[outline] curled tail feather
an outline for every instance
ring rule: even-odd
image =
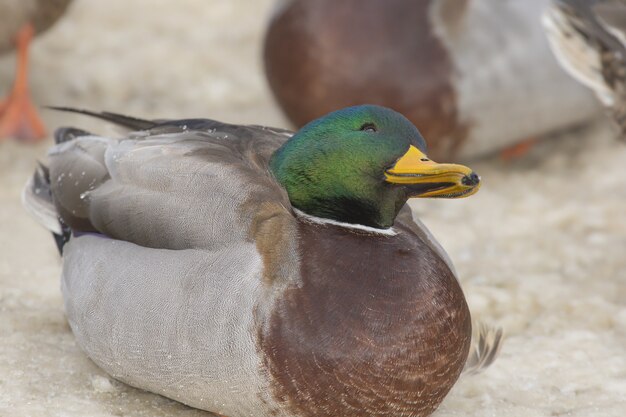
[[[27,183],[22,193],[22,201],[25,208],[38,222],[52,233],[59,252],[62,253],[63,247],[70,237],[71,233],[71,229],[61,220],[54,203],[51,187],[50,172],[48,168],[45,164],[38,162],[38,165],[33,175]],[[91,135],[90,133],[76,128],[61,128],[55,131],[54,137],[56,145],[71,141],[78,137]]]
[[[22,201],[25,208],[36,220],[52,233],[55,242],[60,253],[62,253],[64,244],[68,241],[72,231],[65,225],[59,217],[53,202],[50,186],[49,171],[47,167],[39,162],[35,172],[24,188],[22,195]]]
[[[49,171],[46,166],[39,162],[34,174],[27,183],[23,191],[22,196],[23,205],[30,214],[34,216],[36,220],[54,234],[62,234],[62,229],[52,198],[50,186]]]

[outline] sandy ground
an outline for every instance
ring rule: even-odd
[[[578,131],[567,133],[535,147],[527,157],[510,164],[493,158],[471,164],[485,179],[481,192],[469,199],[454,201],[415,201],[412,206],[448,250],[455,263],[475,318],[505,327],[507,338],[499,360],[484,373],[461,379],[435,416],[460,416],[625,416],[626,406],[626,146],[615,141],[611,129],[602,121]],[[228,121],[286,126],[265,86],[260,66],[258,43],[272,2],[268,0],[101,1],[77,0],[67,17],[37,42],[32,51],[32,89],[37,102],[119,111],[142,116],[208,116]],[[49,142],[36,148],[1,142],[0,148],[0,416],[209,416],[170,400],[129,387],[108,377],[79,350],[66,322],[59,287],[60,262],[50,235],[26,215],[19,202],[20,189],[32,170],[36,159],[44,155]],[[107,132],[105,125],[81,118],[45,112],[49,127],[71,124]],[[0,57],[0,89],[8,85],[13,68],[13,56]]]

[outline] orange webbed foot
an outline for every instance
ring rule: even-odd
[[[0,103],[0,139],[9,138],[14,138],[26,142],[34,143],[46,137],[46,130],[44,125],[28,95],[11,95],[4,103]]]

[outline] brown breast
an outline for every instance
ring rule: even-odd
[[[293,0],[271,23],[265,39],[265,59],[266,73],[271,87],[279,103],[289,118],[299,126],[336,109],[359,104],[376,104],[389,107],[404,114],[416,125],[429,143],[432,158],[450,157],[467,135],[467,127],[459,121],[456,94],[453,85],[453,66],[445,48],[436,36],[430,18],[432,0],[419,1],[409,0],[341,0]],[[463,9],[464,2],[458,1],[456,9]]]
[[[468,354],[471,335],[470,314],[458,282],[443,260],[409,230],[400,226],[400,233],[393,237],[365,235],[335,226],[323,226],[300,222],[298,228],[301,263],[301,284],[287,289],[277,302],[267,324],[259,333],[259,343],[271,381],[274,398],[296,416],[427,416],[437,407],[459,376]]]

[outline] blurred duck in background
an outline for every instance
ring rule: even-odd
[[[541,23],[541,14],[550,0],[507,1],[495,0],[390,0],[383,2],[376,0],[292,0],[282,2],[276,11],[266,35],[264,57],[267,76],[277,101],[294,124],[300,126],[332,110],[360,103],[371,103],[390,107],[404,114],[429,138],[430,152],[435,158],[463,158],[480,156],[506,148],[510,150],[522,149],[533,139],[589,119],[599,112],[591,94],[566,75],[551,54]]]
[[[30,42],[33,36],[43,32],[53,25],[64,13],[72,0],[0,0],[0,54],[17,48],[17,66],[15,79],[11,90],[6,98],[0,101],[0,140],[11,137],[27,142],[34,142],[44,138],[46,134],[45,128],[30,98],[28,84],[28,50]]]
[[[554,0],[552,6],[544,16],[544,23],[553,52],[563,67],[575,78],[593,91],[615,120],[622,136],[626,136],[626,0]]]

